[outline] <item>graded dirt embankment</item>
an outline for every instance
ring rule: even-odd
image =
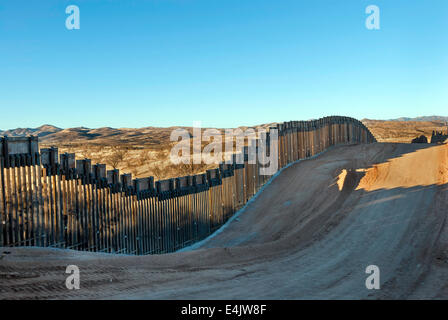
[[[232,222],[220,233],[203,244],[201,249],[165,255],[138,257],[88,253],[50,249],[28,248],[0,248],[0,298],[83,299],[117,298],[122,299],[142,298],[227,299],[291,299],[448,298],[448,145],[375,144],[370,145],[342,146],[333,148],[316,159],[303,161],[284,170],[237,219]],[[65,267],[72,263],[81,269],[81,290],[70,291],[65,288]],[[365,268],[370,265],[377,265],[380,269],[381,290],[367,290],[365,286]]]

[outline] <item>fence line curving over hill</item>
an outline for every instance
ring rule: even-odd
[[[0,138],[1,183],[0,188],[0,246],[33,246],[67,248],[87,251],[132,254],[156,254],[173,252],[205,238],[219,228],[239,209],[245,205],[271,177],[260,174],[261,163],[251,164],[247,157],[247,147],[243,148],[244,163],[221,164],[218,168],[203,174],[154,182],[153,177],[132,180],[131,174],[120,174],[118,170],[107,171],[104,164],[92,164],[90,159],[76,160],[75,154],[58,154],[58,148],[39,149],[37,137],[17,138]],[[334,116],[310,121],[297,121],[285,122],[269,129],[278,129],[279,140],[275,145],[278,156],[279,169],[295,161],[313,156],[334,145],[343,144],[371,143],[376,141],[370,131],[358,120],[346,117]],[[259,147],[261,140],[255,140]]]

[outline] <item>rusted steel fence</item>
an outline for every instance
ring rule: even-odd
[[[244,163],[221,164],[215,169],[203,174],[154,182],[153,177],[132,180],[131,174],[120,174],[118,170],[107,171],[104,164],[92,164],[90,159],[76,160],[74,154],[58,154],[58,148],[38,149],[37,137],[13,138],[0,138],[1,189],[0,194],[0,246],[33,246],[66,248],[88,251],[131,254],[156,254],[172,252],[205,238],[224,224],[233,214],[247,203],[271,177],[260,173],[261,163],[248,161],[247,147],[244,148]],[[334,145],[376,142],[375,138],[365,126],[356,119],[336,116],[310,121],[295,121],[279,124],[269,130],[278,129],[278,143],[274,144],[278,155],[278,170],[295,161],[313,156]],[[260,140],[256,140],[256,148],[260,147]]]

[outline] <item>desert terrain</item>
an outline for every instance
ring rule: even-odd
[[[89,158],[94,163],[102,163],[107,165],[107,170],[118,169],[124,173],[130,173],[136,178],[154,176],[156,180],[166,179],[181,176],[197,174],[216,167],[216,165],[173,165],[169,160],[170,150],[176,142],[170,141],[170,135],[173,130],[180,128],[192,133],[192,127],[169,127],[121,128],[117,129],[108,127],[92,129],[83,127],[63,129],[50,125],[44,125],[35,129],[21,128],[10,130],[0,131],[0,136],[6,135],[11,136],[27,136],[32,135],[39,136],[40,148],[57,147],[60,153],[75,153],[78,159]],[[445,117],[425,117],[413,119],[404,118],[391,121],[362,119],[362,121],[380,142],[409,143],[416,137],[424,135],[430,140],[433,130],[447,132]],[[256,130],[274,125],[276,123],[271,123],[250,127]],[[239,127],[244,130],[249,127]],[[203,147],[208,143],[203,141]],[[218,129],[223,133],[225,129]]]
[[[413,139],[422,135],[426,136],[429,143],[433,131],[441,131],[446,134],[448,129],[448,124],[442,116],[440,120],[436,116],[433,121],[428,121],[426,117],[419,121],[418,118],[409,120],[395,120],[391,121],[362,119],[362,121],[369,129],[376,138],[378,142],[406,143],[410,143]]]
[[[10,130],[0,131],[0,136],[38,136],[40,148],[58,147],[59,153],[75,153],[77,159],[91,158],[93,163],[99,163],[106,164],[107,170],[118,169],[123,173],[130,173],[136,178],[152,176],[159,180],[188,175],[203,173],[207,170],[216,168],[216,164],[187,164],[173,165],[170,160],[170,151],[177,142],[170,141],[170,134],[177,129],[187,130],[192,137],[193,127],[169,127],[121,128],[117,129],[108,127],[93,129],[83,127],[63,129],[50,125],[44,125],[37,128],[21,128]],[[267,129],[272,123],[250,127],[257,131],[261,128]],[[202,141],[202,148],[210,142]],[[218,129],[223,135],[225,129]],[[249,127],[240,127],[244,131]],[[203,132],[209,128],[202,128]]]
[[[448,299],[448,293],[448,145],[386,143],[375,143],[368,145],[346,145],[331,148],[317,158],[300,161],[284,169],[267,184],[252,201],[215,235],[194,246],[172,254],[145,256],[112,255],[45,248],[0,248],[0,298],[31,299],[288,299]],[[377,265],[381,271],[381,290],[367,290],[365,286],[365,268],[370,265]],[[77,265],[81,272],[81,289],[72,291],[67,290],[65,284],[67,265]]]

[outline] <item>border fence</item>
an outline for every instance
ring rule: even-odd
[[[219,164],[219,168],[208,170],[206,174],[182,177],[154,182],[153,177],[135,179],[129,174],[122,174],[117,170],[106,171],[106,164],[92,164],[90,159],[76,160],[75,154],[58,154],[58,148],[39,149],[37,137],[0,138],[0,170],[1,174],[0,195],[0,246],[32,246],[66,248],[87,251],[143,255],[173,252],[205,238],[220,227],[253,196],[271,177],[260,174],[261,163],[248,161],[247,147],[243,147],[244,163]],[[346,117],[333,116],[310,121],[293,121],[283,123],[269,129],[278,129],[278,143],[274,145],[278,152],[279,169],[295,161],[308,158],[321,152],[333,145],[344,144],[371,143],[376,141],[370,131],[358,120]],[[257,149],[262,140],[256,139]]]

